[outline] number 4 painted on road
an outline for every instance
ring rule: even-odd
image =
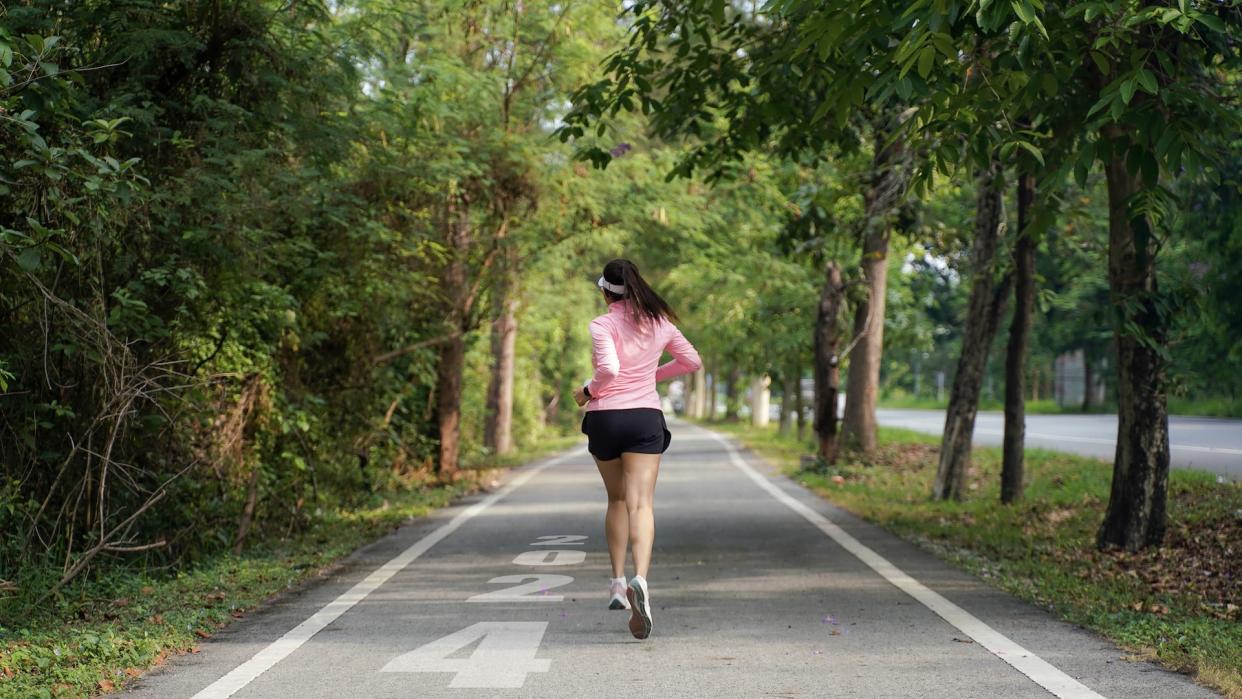
[[[380,672],[437,672],[456,673],[448,687],[455,688],[522,688],[528,674],[534,672],[548,672],[551,660],[536,658],[548,622],[480,622],[392,659]],[[468,658],[448,658],[452,654],[477,641],[479,645]]]

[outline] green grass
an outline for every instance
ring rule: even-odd
[[[1215,417],[1242,417],[1242,399],[1214,398],[1195,400],[1177,397],[1169,397],[1169,414]]]
[[[1171,415],[1211,417],[1242,417],[1242,400],[1232,400],[1228,398],[1216,398],[1194,399],[1170,397],[1168,401],[1168,410]],[[879,402],[881,408],[896,409],[944,410],[947,406],[947,400],[905,395],[895,395],[882,398]],[[1027,401],[1025,405],[1028,414],[1084,414],[1079,406],[1062,406],[1051,400]],[[981,399],[979,409],[987,411],[1003,411],[1003,403],[999,400]],[[1105,404],[1092,407],[1088,414],[1110,414],[1116,411],[1115,405]]]
[[[370,503],[357,509],[328,512],[309,529],[288,540],[259,545],[240,556],[220,555],[173,574],[147,574],[121,567],[71,587],[62,601],[47,609],[25,609],[6,614],[9,624],[0,626],[0,697],[79,697],[115,690],[171,655],[197,651],[199,642],[274,596],[325,573],[343,556],[415,517],[421,517],[486,483],[496,474],[486,468],[511,466],[577,443],[579,436],[548,440],[539,447],[474,466],[460,483],[449,486],[423,487],[375,495]]]
[[[944,559],[1009,592],[1107,636],[1135,655],[1196,676],[1197,680],[1236,699],[1242,698],[1242,527],[1242,483],[1218,483],[1212,474],[1175,469],[1170,476],[1170,530],[1164,547],[1137,554],[1096,551],[1093,539],[1107,500],[1112,466],[1097,460],[1041,450],[1027,450],[1027,490],[1022,503],[1006,507],[998,502],[1000,450],[977,447],[968,479],[970,496],[963,502],[932,502],[928,496],[935,470],[938,438],[905,430],[880,429],[881,447],[870,457],[848,454],[837,466],[818,473],[798,470],[799,456],[812,452],[810,446],[768,430],[735,423],[714,425],[783,468],[787,473],[834,503],[932,551]]]

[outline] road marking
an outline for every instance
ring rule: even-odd
[[[746,463],[731,443],[716,433],[704,430],[725,447],[733,464],[771,496],[801,516],[896,587],[919,602],[998,657],[1054,695],[1063,699],[1104,699],[1100,695],[990,627],[977,618],[911,577],[818,512],[789,495]]]
[[[521,583],[504,589],[475,595],[466,600],[472,603],[503,602],[563,602],[563,595],[548,595],[548,590],[567,585],[574,581],[573,577],[564,575],[530,574],[517,574],[497,577],[489,580],[489,584]]]
[[[476,623],[395,658],[381,668],[381,672],[447,672],[456,673],[449,688],[522,688],[528,674],[534,672],[545,673],[550,669],[551,659],[540,659],[536,657],[549,622],[493,622]],[[455,653],[477,641],[478,645],[468,658],[449,658]]]
[[[582,535],[550,535],[536,537],[540,540],[529,544],[533,546],[556,545],[572,545],[577,546],[584,545],[585,540],[589,537]]]
[[[514,558],[513,564],[529,566],[556,566],[581,564],[585,559],[587,553],[582,550],[550,549],[526,551]]]
[[[575,449],[520,473],[504,487],[463,511],[372,572],[364,579],[323,607],[313,615],[237,667],[196,694],[192,699],[225,699],[240,690],[289,655],[412,562],[473,518],[530,480],[544,469],[585,453],[584,449]]]

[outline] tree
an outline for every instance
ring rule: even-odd
[[[1035,297],[1035,255],[1037,242],[1032,223],[1032,211],[1036,194],[1034,176],[1028,172],[1021,172],[1018,176],[1017,190],[1018,208],[1018,237],[1014,247],[1014,296],[1015,304],[1008,337],[1005,366],[1005,418],[1002,450],[1001,499],[1003,503],[1012,503],[1021,498],[1024,486],[1025,383],[1026,361]]]
[[[1003,315],[1012,279],[1003,256],[997,254],[1005,235],[1004,176],[999,164],[995,164],[980,176],[976,220],[972,241],[971,267],[974,273],[965,321],[962,348],[947,409],[938,468],[933,487],[933,497],[940,499],[961,499],[964,493],[966,473],[969,465],[970,446],[988,350]]]

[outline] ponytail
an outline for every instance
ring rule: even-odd
[[[630,302],[630,309],[635,321],[649,320],[655,322],[665,318],[674,321],[679,320],[670,307],[647,283],[641,276],[636,265],[631,261],[624,259],[614,259],[605,265],[603,279],[611,284],[624,285],[624,295],[605,290],[610,301],[626,299]]]

